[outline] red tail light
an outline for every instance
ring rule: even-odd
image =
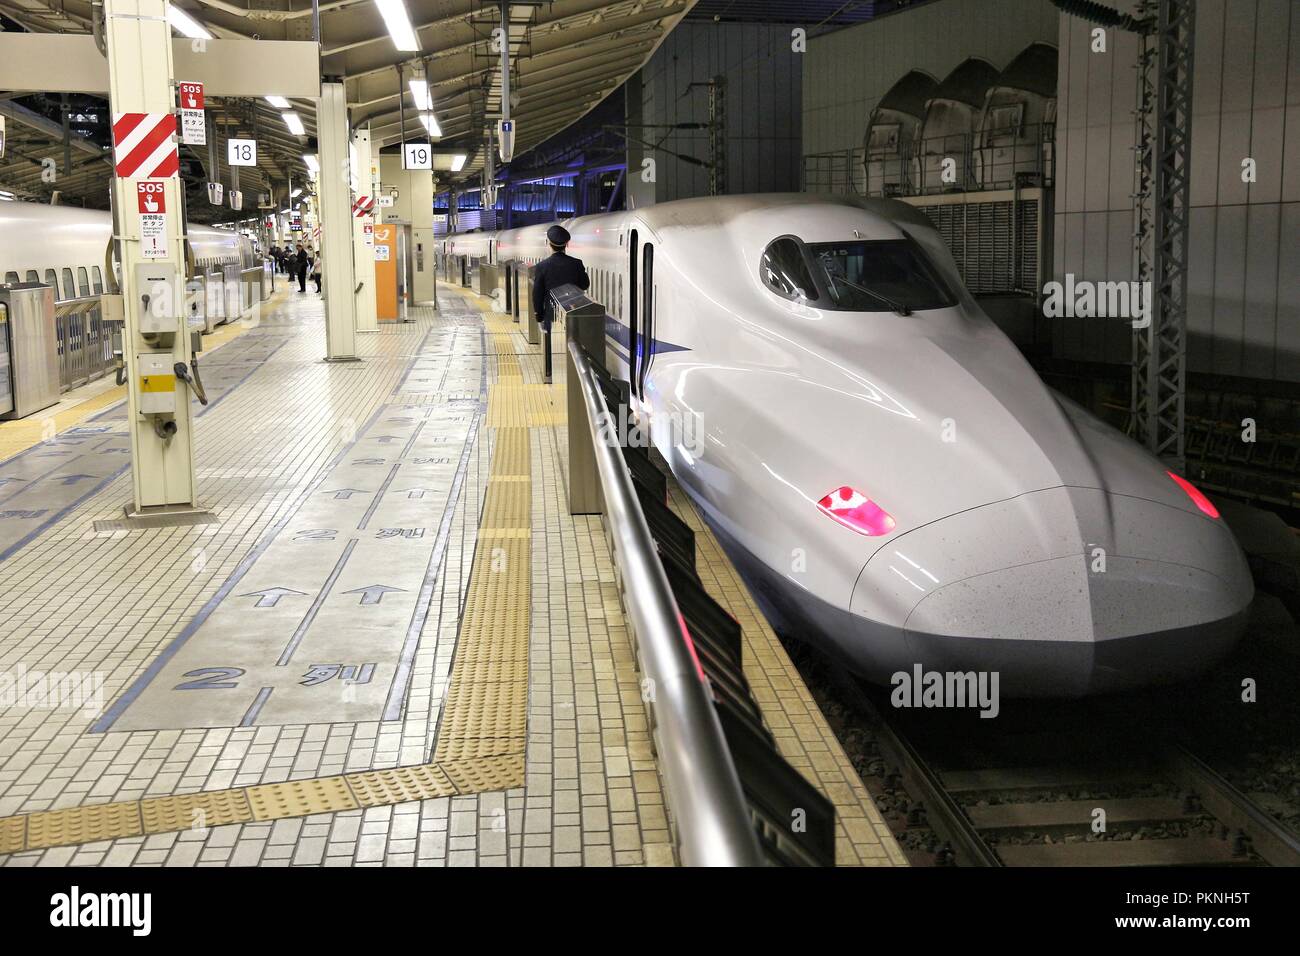
[[[896,527],[895,519],[859,490],[843,485],[818,501],[818,508],[833,519],[859,533],[871,536],[890,534]]]
[[[1167,472],[1170,478],[1179,485],[1201,512],[1214,519],[1220,518],[1220,513],[1204,494],[1191,483],[1184,478],[1172,472]]]

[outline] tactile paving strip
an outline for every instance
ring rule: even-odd
[[[248,788],[247,795],[255,820],[264,821],[329,812],[357,809],[359,805],[343,776],[299,780],[278,784],[261,785]]]
[[[176,831],[192,827],[215,826],[253,821],[254,817],[247,793],[242,790],[208,792],[146,799],[141,801],[141,814],[144,832],[148,834]]]
[[[449,776],[436,764],[350,774],[344,778],[361,807],[373,807],[456,794],[456,789]]]
[[[522,785],[524,781],[524,755],[522,751],[513,754],[460,761],[449,761],[443,767],[461,793],[487,792],[508,789]]]
[[[461,775],[452,779],[474,788],[507,778],[521,784],[527,724],[529,611],[531,596],[531,461],[527,430],[515,424],[508,428],[493,424],[493,403],[489,399],[488,426],[498,428],[486,496],[480,521],[480,540],[475,552],[447,694],[443,702],[434,761],[455,761]],[[496,401],[496,421],[522,424],[525,414],[525,391],[522,387],[496,385],[493,391]],[[489,766],[477,769],[477,761],[515,752],[519,753],[519,773],[503,775]]]
[[[4,818],[0,823],[0,854],[14,853],[23,849],[25,844],[26,830],[26,816]]]
[[[143,835],[139,802],[134,802],[106,804],[33,813],[27,817],[26,849],[36,849],[69,844],[76,844]]]

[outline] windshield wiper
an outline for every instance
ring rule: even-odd
[[[843,276],[825,270],[827,275],[834,281],[841,282],[848,286],[871,296],[884,304],[897,314],[906,317],[912,315],[912,310],[904,304],[873,290],[855,283]]]

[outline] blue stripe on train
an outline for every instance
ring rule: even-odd
[[[629,349],[630,329],[615,318],[606,314],[605,319],[605,331],[607,338],[613,339],[626,353]],[[690,350],[690,348],[661,340],[655,339],[651,341],[651,355],[661,353]],[[638,361],[644,357],[644,337],[640,337],[638,341]]]

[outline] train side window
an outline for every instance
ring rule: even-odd
[[[103,288],[102,275],[100,268],[97,266],[92,267],[93,287],[94,294],[102,294],[104,290]]]
[[[61,283],[62,297],[66,299],[71,299],[76,297],[75,287],[72,270],[64,267],[61,271]]]
[[[19,283],[19,278],[18,273],[13,271],[5,272],[5,283]]]
[[[780,237],[769,244],[763,255],[760,270],[761,279],[769,289],[785,298],[797,300],[817,300],[818,294],[799,245],[792,237]]]
[[[39,273],[35,270],[27,270],[25,277],[25,281],[31,283],[40,283]]]
[[[88,273],[86,267],[78,267],[77,274],[78,296],[87,296],[91,293]]]
[[[50,286],[54,291],[55,298],[59,299],[59,289],[55,270],[51,269],[46,269],[44,275],[44,284]]]

